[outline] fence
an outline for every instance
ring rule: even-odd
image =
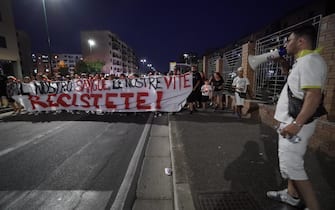
[[[286,81],[287,76],[282,74],[279,64],[275,62],[267,62],[260,65],[255,72],[254,78],[255,78],[254,85],[255,83],[254,90],[256,94],[256,99],[263,101],[267,103],[276,103],[279,95]],[[285,40],[294,29],[304,24],[310,24],[314,25],[319,30],[320,21],[322,16],[319,15],[301,22],[297,24],[284,29],[256,40],[255,51],[256,55],[265,53],[270,52],[283,46]],[[292,65],[294,61],[293,57],[285,56]]]
[[[237,68],[241,66],[242,60],[242,47],[240,46],[236,48],[231,50],[224,53],[223,54],[222,59],[223,57],[223,71],[222,75],[224,79],[225,83],[224,84],[224,91],[229,92],[233,91],[232,90],[231,87],[233,80],[234,76],[236,76],[236,72]]]

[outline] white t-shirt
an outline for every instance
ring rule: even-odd
[[[212,87],[209,85],[202,85],[201,89],[202,95],[203,96],[209,96],[210,95],[212,91]]]
[[[317,53],[311,53],[297,59],[296,62],[293,66],[288,77],[287,82],[282,90],[277,104],[274,118],[279,122],[290,123],[293,121],[293,118],[288,115],[288,103],[287,86],[288,84],[293,94],[293,95],[301,99],[304,97],[304,93],[303,89],[312,88],[318,88],[323,89],[324,87],[327,75],[327,66],[323,58]]]
[[[250,83],[248,79],[248,78],[243,77],[241,78],[237,76],[237,77],[234,78],[232,85],[233,86],[237,88],[236,91],[239,92],[246,93],[247,89],[247,87]],[[243,90],[240,90],[238,89],[243,88]]]
[[[31,82],[27,83],[21,83],[22,87],[23,94],[24,93],[28,93],[33,95],[37,95],[36,94],[34,90],[34,84]]]

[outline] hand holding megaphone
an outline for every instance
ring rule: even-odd
[[[261,64],[267,61],[274,60],[277,58],[279,58],[287,54],[286,49],[284,48],[280,48],[268,53],[266,53],[259,55],[250,55],[248,56],[248,60],[250,67],[254,70]]]

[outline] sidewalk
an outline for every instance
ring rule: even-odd
[[[173,193],[172,176],[165,175],[165,168],[171,168],[170,145],[168,127],[168,114],[163,114],[165,115],[153,118],[151,130],[148,135],[148,143],[144,153],[144,157],[139,177],[137,182],[136,193],[136,199],[132,208],[134,210],[173,210]]]
[[[265,193],[269,190],[277,190],[285,188],[285,182],[281,179],[278,168],[277,147],[277,134],[273,128],[251,119],[238,120],[231,112],[197,112],[191,115],[186,111],[169,116],[169,121],[171,148],[171,157],[173,169],[173,181],[175,205],[176,210],[182,209],[189,210],[195,209],[218,210],[223,209],[249,210],[261,209],[268,210],[277,209],[294,210],[295,208],[267,199]],[[317,152],[308,151],[305,160],[306,168],[315,189],[323,210],[335,210],[335,160]]]
[[[0,114],[12,111],[14,109],[10,108],[4,108],[0,107]]]

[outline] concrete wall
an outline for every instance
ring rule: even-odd
[[[242,66],[244,70],[244,77],[248,78],[248,79],[250,82],[250,86],[251,90],[254,90],[255,88],[255,81],[254,76],[255,78],[255,73],[252,69],[248,63],[248,56],[250,55],[254,55],[255,53],[255,44],[251,42],[245,43],[247,44],[242,45]]]
[[[0,8],[2,15],[2,20],[0,23],[0,34],[5,37],[6,41],[7,48],[0,48],[0,60],[11,61],[13,66],[14,74],[17,78],[22,78],[22,74],[20,62],[18,46],[17,43],[16,30],[15,26],[12,12],[11,1],[9,0],[1,0],[0,3]]]
[[[322,18],[321,23],[318,46],[323,48],[321,54],[325,59],[327,63],[328,67],[328,75],[327,82],[325,90],[325,105],[329,113],[327,118],[331,121],[335,122],[335,13],[326,17]]]
[[[216,60],[216,72],[219,72],[222,76],[223,72],[223,60],[224,59],[220,58]]]
[[[335,127],[335,123],[332,123],[327,120],[326,117],[321,117],[318,121],[316,130],[310,142],[309,143],[309,147],[312,149],[316,151],[318,150],[331,157],[335,157],[335,135],[334,131]],[[275,109],[275,105],[270,105],[258,104],[259,109],[257,112],[259,119],[264,123],[268,125],[273,126],[277,123],[276,122],[273,118]],[[252,102],[248,101],[247,104],[251,103]]]

